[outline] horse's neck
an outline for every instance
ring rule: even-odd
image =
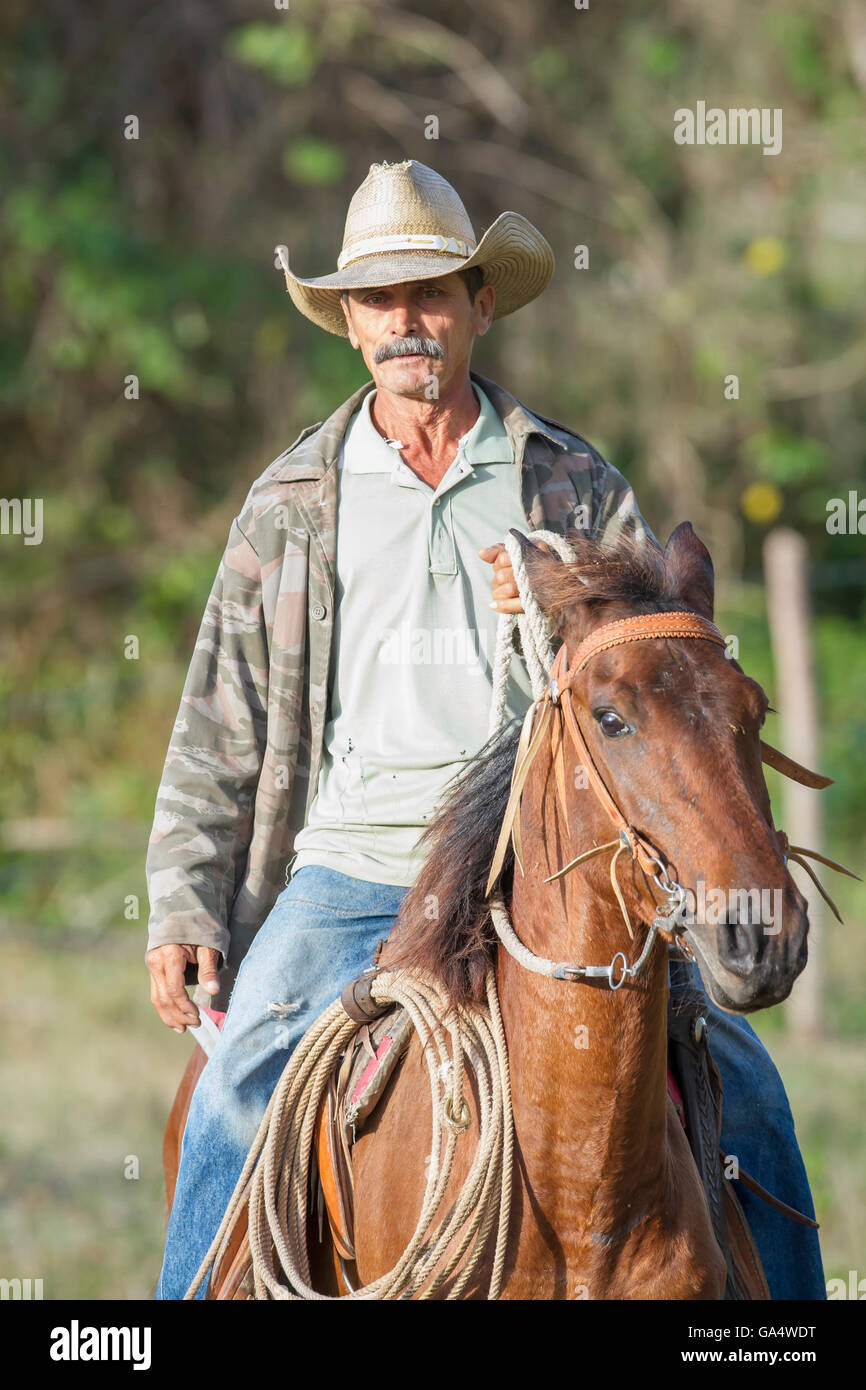
[[[638,979],[613,992],[605,986],[549,979],[527,971],[500,947],[498,976],[512,1068],[515,1120],[529,1177],[548,1186],[548,1174],[559,1175],[581,1202],[603,1212],[608,1198],[615,1208],[659,1180],[666,1160],[666,1001],[667,957],[663,942],[658,942]],[[584,791],[568,808],[572,835],[566,840],[553,792],[554,778],[529,776],[522,819],[525,879],[515,865],[512,916],[516,933],[535,954],[581,964],[606,965],[620,949],[632,964],[641,951],[647,930],[633,910],[634,942],[630,938],[609,884],[609,853],[576,868],[556,883],[545,885],[541,880],[586,847],[613,838],[610,825]],[[628,902],[630,874],[620,869],[620,877]]]

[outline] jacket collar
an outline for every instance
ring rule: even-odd
[[[278,481],[319,480],[329,468],[335,465],[349,421],[368,393],[375,388],[372,380],[365,383],[324,421],[305,429],[292,446],[272,464],[268,471],[269,478]],[[502,421],[514,449],[515,464],[522,465],[527,439],[538,434],[550,447],[551,453],[560,452],[568,448],[567,432],[531,412],[503,387],[470,369],[470,376],[487,395]]]

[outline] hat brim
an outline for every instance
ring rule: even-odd
[[[340,292],[440,277],[476,265],[483,266],[485,283],[495,288],[494,318],[499,318],[515,311],[542,293],[551,279],[555,264],[552,249],[540,232],[521,214],[506,210],[485,232],[473,253],[467,257],[428,251],[391,251],[365,257],[330,275],[308,279],[295,276],[287,263],[284,272],[288,293],[299,311],[323,329],[346,338],[348,331],[340,300]]]

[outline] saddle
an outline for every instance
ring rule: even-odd
[[[344,1010],[360,1024],[337,1072],[332,1075],[317,1116],[314,1147],[317,1161],[319,1220],[321,1233],[323,1210],[327,1217],[334,1242],[342,1261],[354,1261],[354,1199],[352,1175],[351,1150],[359,1131],[375,1109],[407,1049],[414,1031],[410,1016],[400,1004],[384,1009],[372,999],[369,989],[374,971],[349,985],[341,997]]]

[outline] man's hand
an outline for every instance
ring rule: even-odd
[[[491,607],[502,613],[524,613],[509,554],[502,542],[497,544],[481,549],[476,553],[485,561],[493,564]],[[554,554],[548,544],[535,542],[536,548],[548,555]]]
[[[219,986],[217,966],[220,953],[216,949],[201,946],[170,944],[149,950],[145,958],[151,977],[151,1001],[163,1022],[177,1032],[183,1033],[187,1027],[197,1027],[200,1022],[199,1011],[186,992],[184,978],[186,963],[192,963],[198,966],[198,982],[211,995],[218,993]]]
[[[504,544],[500,543],[481,549],[477,553],[483,560],[493,565],[492,584],[492,607],[501,613],[520,613],[524,611],[514,577],[511,561]]]

